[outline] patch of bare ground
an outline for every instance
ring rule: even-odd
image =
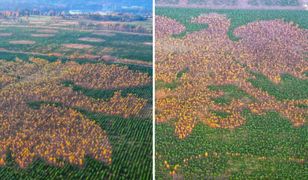
[[[143,44],[148,46],[152,46],[154,44],[151,42],[144,42]]]
[[[64,22],[53,23],[52,26],[62,26],[60,27],[67,26],[73,26],[78,25],[78,22],[74,21],[62,21]]]
[[[7,37],[12,36],[12,33],[0,33],[0,37]]]
[[[64,55],[60,53],[50,53],[47,55],[52,56],[60,57]]]
[[[57,30],[49,29],[41,29],[36,31],[39,33],[50,33],[55,34],[53,33],[58,33],[58,31]]]
[[[103,22],[98,22],[95,24],[100,25],[108,25],[117,24],[115,22],[109,21],[101,21]]]
[[[106,62],[119,63],[128,64],[132,64],[144,66],[151,67],[152,65],[152,63],[151,62],[147,62],[139,60],[125,59],[120,59],[109,55],[105,55],[101,57],[101,61],[102,60]]]
[[[17,40],[15,41],[9,41],[10,44],[14,44],[27,45],[31,45],[37,43],[35,41],[25,40]]]
[[[13,22],[3,21],[0,23],[3,25],[14,25],[14,23]]]
[[[94,47],[92,45],[82,44],[63,44],[63,47],[73,49],[88,49]]]
[[[95,38],[85,37],[84,38],[80,38],[77,40],[88,42],[103,42],[104,40],[99,38]]]
[[[54,34],[31,34],[32,37],[46,37],[47,38],[48,37],[52,37],[56,35]]]
[[[114,49],[109,47],[106,47],[101,51],[103,56],[103,54],[108,54],[114,51]]]
[[[33,21],[31,22],[30,23],[30,24],[37,25],[43,25],[47,23],[44,21]]]

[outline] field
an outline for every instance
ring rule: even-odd
[[[217,10],[174,8],[157,8],[156,13],[156,120],[156,179],[214,179],[218,178],[235,179],[306,179],[307,157],[307,116],[308,96],[307,32],[308,26],[307,21],[308,15],[307,11],[275,10]]]
[[[8,59],[11,54],[15,54],[15,52],[25,52],[18,54],[23,55],[30,54],[48,56],[52,58],[58,59],[59,57],[63,59],[86,59],[95,60],[107,55],[117,58],[151,62],[152,56],[152,46],[145,46],[145,43],[153,42],[150,34],[144,33],[138,33],[102,30],[88,26],[84,27],[79,24],[83,23],[72,21],[75,23],[62,22],[62,26],[55,26],[52,20],[47,17],[33,17],[25,23],[23,21],[19,22],[6,20],[0,20],[0,52],[4,52],[0,58]],[[147,27],[150,22],[139,24]],[[36,23],[38,22],[43,23],[43,25]],[[76,24],[73,26],[70,24]],[[11,53],[8,51],[14,51]]]
[[[151,34],[120,31],[110,31],[84,28],[67,23],[65,27],[45,26],[25,24],[13,20],[1,19],[0,28],[0,151],[0,179],[42,179],[48,177],[55,179],[133,179],[140,178],[149,180],[152,176],[152,51],[152,38]],[[44,23],[52,21],[49,17],[35,17],[32,21],[40,20]]]
[[[156,0],[157,5],[156,6],[179,7],[201,8],[210,8],[219,9],[223,8],[230,9],[303,9],[307,8],[307,3],[306,1],[298,0]]]

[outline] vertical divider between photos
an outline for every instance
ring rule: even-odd
[[[155,125],[155,53],[155,19],[156,11],[155,4],[155,0],[152,0],[153,7],[152,8],[152,43],[153,56],[152,61],[153,65],[152,68],[153,66],[152,72],[153,70],[153,78],[152,76],[153,82],[153,97],[152,95],[153,101],[153,111],[152,109],[153,116],[153,120],[152,118],[153,124],[153,149],[152,153],[153,159],[153,180],[155,179],[155,169],[156,165],[155,160]]]

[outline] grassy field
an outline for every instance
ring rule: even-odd
[[[96,56],[109,55],[119,58],[139,60],[146,61],[151,61],[152,57],[152,46],[143,44],[147,42],[152,42],[152,37],[147,35],[139,35],[115,32],[110,35],[108,33],[105,35],[99,35],[92,32],[77,31],[65,30],[60,30],[55,33],[49,33],[55,35],[52,37],[32,37],[31,34],[42,34],[38,31],[42,29],[37,28],[11,27],[1,27],[0,33],[12,33],[12,36],[1,37],[0,42],[0,48],[3,48],[7,50],[28,52],[31,53],[43,53],[41,54],[59,53],[65,56],[70,56],[75,54],[82,55],[88,54]],[[91,45],[93,48],[75,49],[63,48],[63,44],[80,44]],[[18,41],[20,40],[34,41],[36,44],[11,44],[10,41]],[[94,38],[102,40],[102,42],[90,42],[78,40],[80,38]],[[0,54],[2,58],[8,59],[4,55]]]
[[[275,10],[265,10],[267,11],[261,10],[220,10],[198,9],[172,8],[157,8],[155,12],[159,15],[163,15],[175,19],[186,27],[186,31],[176,36],[183,37],[187,33],[197,31],[206,28],[207,26],[203,24],[199,24],[191,23],[191,18],[199,15],[203,13],[208,13],[215,12],[228,15],[226,16],[231,19],[231,25],[228,32],[229,37],[233,40],[239,39],[233,35],[233,30],[240,26],[244,25],[250,22],[261,20],[282,19],[286,21],[292,21],[297,24],[302,28],[308,29],[308,23],[306,19],[308,18],[308,13],[305,11],[297,11]]]
[[[271,6],[297,6],[299,5],[299,1],[295,0],[280,0],[276,1],[270,0],[251,0],[247,2],[249,3],[248,4],[256,6],[260,5]]]
[[[285,119],[281,117],[275,112],[268,113],[263,116],[256,116],[246,111],[244,115],[247,119],[246,125],[234,130],[213,129],[201,123],[197,125],[192,134],[186,140],[179,140],[174,135],[172,126],[168,124],[162,124],[156,125],[156,147],[157,157],[156,175],[157,179],[164,179],[169,172],[163,163],[165,161],[169,162],[172,170],[177,164],[181,164],[178,173],[182,176],[186,178],[192,177],[197,178],[213,178],[215,177],[241,179],[251,178],[254,179],[262,177],[265,178],[291,179],[305,179],[305,167],[308,165],[303,161],[307,155],[305,152],[305,143],[307,126],[296,129]],[[188,163],[184,163],[184,159],[190,159]]]
[[[299,128],[294,128],[290,122],[275,112],[269,112],[264,115],[259,116],[254,114],[247,110],[243,112],[242,116],[246,118],[246,124],[233,130],[214,129],[202,123],[198,123],[190,136],[184,140],[178,139],[174,134],[173,121],[156,125],[156,157],[157,161],[156,172],[157,179],[163,179],[179,164],[177,171],[178,176],[186,178],[216,178],[214,177],[242,179],[250,178],[254,179],[262,177],[266,178],[291,179],[301,179],[305,178],[305,168],[307,165],[305,161],[307,154],[305,150],[307,135],[307,125]],[[263,78],[252,81],[255,86],[260,87],[280,100],[287,99],[307,99],[307,80],[299,80],[288,76],[278,85],[273,85],[272,82]],[[213,100],[218,104],[229,104],[232,99],[251,98],[250,96],[235,86],[231,85],[229,86],[223,86],[209,87],[210,89],[224,91],[226,95]],[[217,112],[217,116],[224,117],[230,115],[223,112]],[[171,168],[167,170],[164,162],[167,162]],[[304,104],[301,108],[308,108]],[[165,88],[170,88],[168,84]]]
[[[193,129],[191,134],[184,139],[178,138],[174,131],[174,125],[177,119],[171,119],[170,121],[156,124],[156,179],[163,179],[181,178],[188,179],[261,179],[306,179],[307,159],[307,125],[295,128],[289,120],[274,111],[267,112],[263,115],[257,115],[246,109],[240,115],[246,119],[245,125],[232,129],[228,129],[212,128],[202,122],[198,122]],[[235,41],[240,40],[233,35],[233,30],[238,27],[254,21],[261,20],[282,19],[295,22],[300,28],[308,29],[308,24],[306,20],[308,17],[308,13],[304,11],[240,10],[216,10],[198,9],[166,8],[157,8],[156,14],[174,19],[186,26],[186,32],[175,36],[175,38],[181,38],[188,33],[200,30],[207,27],[206,25],[194,24],[190,22],[191,18],[199,16],[200,14],[214,12],[225,14],[231,19],[231,25],[228,34],[231,40]],[[281,74],[281,82],[274,83],[262,74],[254,73],[255,79],[247,79],[251,84],[274,97],[277,101],[292,100],[306,100],[308,92],[307,89],[308,83],[307,79],[299,79],[287,74]],[[207,89],[214,91],[220,90],[224,92],[224,95],[212,100],[217,104],[222,104],[226,105],[230,104],[232,100],[245,98],[255,102],[255,99],[235,85],[225,85],[223,86],[211,86]],[[181,85],[179,77],[182,73],[179,72],[176,79],[170,83],[166,83],[158,80],[156,89],[168,89],[172,91]],[[223,118],[230,115],[224,112],[215,112],[216,115]],[[307,105],[302,104],[301,108],[307,109]]]
[[[299,6],[300,4],[301,3],[297,0],[254,0],[244,1],[240,2],[240,0],[188,0],[187,3],[187,5],[201,5],[220,6],[236,6],[240,7],[242,4],[246,4],[252,6],[282,6],[280,7],[289,6]],[[177,5],[181,3],[180,2],[179,0],[158,0],[156,1],[159,5],[160,4]],[[184,4],[185,5],[186,1],[182,1]]]

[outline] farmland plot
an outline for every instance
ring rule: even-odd
[[[93,64],[80,64],[73,62],[60,63],[60,61],[50,62],[40,59],[31,58],[28,63],[20,60],[14,61],[1,61],[0,71],[1,117],[1,134],[0,176],[5,178],[16,177],[30,177],[35,178],[44,177],[46,172],[55,177],[90,177],[94,178],[103,177],[108,178],[141,176],[148,179],[151,175],[151,119],[148,112],[145,116],[141,116],[143,111],[151,111],[147,109],[151,92],[149,88],[151,79],[148,73],[142,73],[117,65]],[[136,155],[128,159],[124,158],[131,156],[130,152]],[[93,169],[99,169],[93,174]],[[139,168],[139,174],[134,172]],[[135,162],[134,167],[129,164]]]
[[[230,9],[274,9],[299,10],[303,10],[307,9],[306,3],[305,1],[297,0],[156,0],[156,6],[161,7],[176,7],[197,8]]]
[[[156,25],[156,119],[156,140],[157,178],[161,179],[167,176],[171,178],[260,178],[304,178],[305,161],[306,153],[304,149],[307,127],[307,89],[308,85],[307,76],[307,20],[307,12],[287,11],[262,11],[184,9],[159,8],[157,12]],[[305,15],[297,16],[300,12]]]
[[[6,27],[5,29],[0,32],[0,47],[7,50],[30,53],[40,53],[51,57],[55,53],[61,54],[63,58],[67,57],[71,58],[82,59],[82,56],[86,54],[94,56],[100,56],[109,55],[118,58],[137,60],[150,62],[152,58],[152,46],[144,46],[145,41],[146,42],[152,41],[152,37],[147,35],[140,35],[120,33],[115,33],[111,37],[110,33],[87,32],[66,30],[61,30],[58,32],[46,32],[45,29],[37,28]],[[90,60],[94,59],[88,58]]]
[[[74,29],[57,28],[53,29],[30,26],[26,28],[16,24],[6,25],[1,24],[0,36],[0,179],[40,179],[48,177],[55,179],[69,178],[76,179],[105,179],[135,179],[140,178],[149,180],[152,176],[152,62],[152,45],[144,45],[152,40],[152,36],[144,34],[134,34],[122,32],[93,31]]]

